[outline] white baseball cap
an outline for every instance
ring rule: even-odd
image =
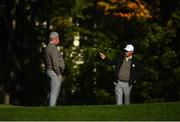
[[[124,49],[127,51],[132,51],[133,53],[134,49],[134,46],[130,44],[126,45],[126,47]]]

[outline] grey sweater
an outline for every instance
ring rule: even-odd
[[[48,70],[52,70],[58,75],[59,75],[64,71],[65,67],[65,65],[63,57],[60,53],[55,45],[49,43],[46,48],[45,51],[45,55],[46,69]]]

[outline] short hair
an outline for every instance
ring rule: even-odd
[[[51,32],[49,36],[49,40],[51,40],[53,38],[59,37],[59,34],[56,32]]]

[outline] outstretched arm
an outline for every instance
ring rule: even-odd
[[[102,60],[107,64],[111,65],[115,65],[117,63],[115,62],[117,61],[108,59],[104,53],[100,52],[99,54]]]

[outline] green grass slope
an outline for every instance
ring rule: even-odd
[[[144,121],[142,120],[154,121],[158,120],[159,121],[169,121],[180,120],[180,102],[171,102],[167,103],[162,103],[140,104],[135,104],[118,106],[116,105],[103,105],[81,106],[69,106],[47,107],[30,107],[14,106],[0,105],[0,120],[8,121],[12,120],[16,120],[20,121],[22,120],[35,121],[39,120],[43,121],[54,120],[59,120],[66,121],[64,120],[72,121],[70,120],[79,121],[89,121],[94,120],[99,121],[103,120],[103,121],[107,120],[116,121],[116,120],[127,121],[133,120],[134,121]]]

